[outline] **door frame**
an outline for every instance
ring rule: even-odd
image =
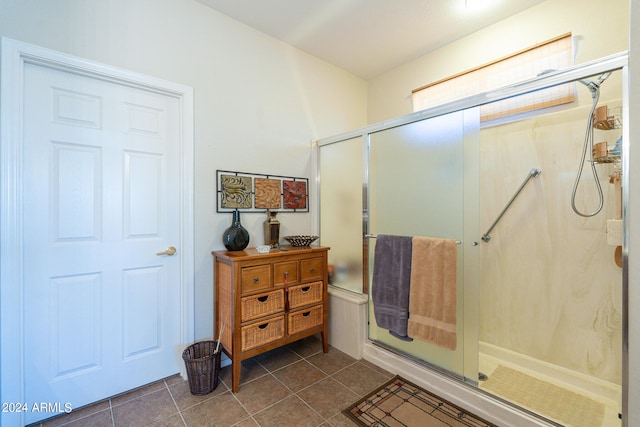
[[[22,178],[25,162],[23,155],[23,89],[25,64],[33,64],[158,93],[177,98],[180,104],[180,193],[180,248],[181,346],[175,350],[177,360],[181,360],[182,348],[194,339],[194,195],[194,125],[193,88],[106,65],[3,37],[0,40],[0,181],[0,379],[0,402],[8,404],[34,404],[25,401],[24,378],[24,364],[25,352],[23,307],[24,297],[22,231],[25,226],[23,219],[23,195],[24,191]],[[26,414],[13,410],[0,413],[0,424],[7,427],[24,425]],[[185,367],[179,362],[183,376]]]

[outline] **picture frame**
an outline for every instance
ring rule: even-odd
[[[309,182],[308,178],[224,170],[217,170],[216,194],[217,198],[217,212],[232,212],[236,210],[243,212],[264,212],[268,211],[287,212],[309,212]]]

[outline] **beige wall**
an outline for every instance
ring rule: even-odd
[[[548,0],[518,14],[381,75],[368,82],[368,124],[375,123],[412,112],[411,91],[416,88],[502,57],[512,53],[569,32],[574,36],[576,64],[592,60],[628,49],[628,0],[611,0],[604,3],[600,0]]]
[[[322,136],[338,133],[364,126],[366,118],[366,83],[352,75],[215,12],[199,3],[188,0],[110,0],[106,1],[46,0],[0,0],[0,35],[193,87],[195,95],[195,178],[196,338],[212,336],[213,303],[211,250],[222,249],[221,235],[231,220],[231,214],[216,214],[215,197],[216,169],[310,177],[310,142]],[[282,234],[307,234],[312,230],[311,214],[281,214]],[[242,221],[251,233],[252,245],[263,244],[262,224],[264,214],[243,214]]]

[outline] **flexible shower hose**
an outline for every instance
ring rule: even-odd
[[[585,217],[591,217],[596,215],[603,209],[604,199],[603,193],[592,154],[590,155],[589,159],[599,198],[599,204],[597,209],[591,213],[583,213],[577,208],[575,203],[577,189],[579,185],[583,170],[583,167],[587,157],[587,149],[592,153],[593,151],[593,126],[594,114],[599,98],[599,86],[590,87],[593,101],[588,120],[587,125],[581,159],[572,193],[571,202],[573,211],[580,216]]]

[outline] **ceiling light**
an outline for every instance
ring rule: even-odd
[[[491,3],[492,0],[465,0],[465,6],[470,9],[479,9],[483,8],[487,6]]]

